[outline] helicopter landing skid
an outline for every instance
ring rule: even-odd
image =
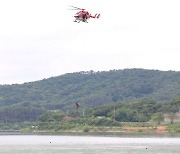
[[[87,23],[89,22],[81,20],[76,21],[78,20],[74,20],[74,22],[80,23],[81,21]]]

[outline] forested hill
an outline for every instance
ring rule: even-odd
[[[57,109],[74,108],[74,103],[78,101],[82,106],[87,107],[95,107],[100,106],[104,104],[108,104],[123,101],[127,101],[144,98],[159,101],[168,101],[180,95],[180,72],[170,71],[147,70],[141,69],[126,69],[124,70],[114,70],[105,72],[92,72],[94,71],[85,72],[71,73],[60,76],[29,83],[9,85],[0,85],[0,109],[10,107],[26,107],[30,106],[36,108],[46,109],[50,110]]]

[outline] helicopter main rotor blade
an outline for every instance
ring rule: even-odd
[[[79,8],[74,6],[69,5],[69,6],[80,10],[84,10],[86,9]]]
[[[73,8],[75,9],[67,9],[70,10],[79,10],[81,9],[77,9]]]

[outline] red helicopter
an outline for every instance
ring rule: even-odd
[[[82,21],[83,22],[89,23],[86,21],[91,18],[99,18],[100,16],[100,14],[96,14],[93,16],[87,11],[84,10],[86,9],[77,8],[79,7],[69,6],[74,8],[70,10],[82,10],[78,12],[74,15],[75,19],[74,22],[78,22],[78,23]]]

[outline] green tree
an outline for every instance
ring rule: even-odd
[[[162,112],[158,112],[156,113],[152,116],[152,120],[157,121],[158,125],[159,124],[163,121],[164,121],[164,117]]]
[[[172,125],[176,116],[176,113],[171,112],[170,114],[169,112],[169,117],[171,121],[170,121]]]

